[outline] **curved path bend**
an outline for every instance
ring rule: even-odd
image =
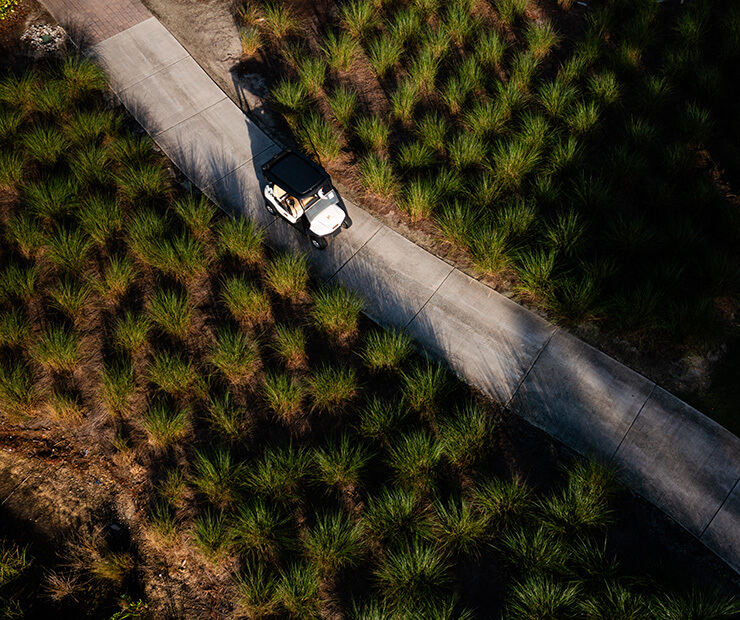
[[[579,453],[610,463],[627,486],[655,504],[740,573],[740,439],[646,378],[572,336],[413,244],[352,203],[347,205],[355,224],[322,253],[308,253],[315,270],[326,281],[338,282],[360,293],[366,301],[366,314],[381,325],[404,327],[428,353],[446,361],[460,376]],[[249,216],[265,229],[269,246],[306,252],[307,242],[289,226],[276,224],[262,206],[260,166],[280,149],[224,94],[169,32],[136,0],[41,0],[56,19],[94,44],[90,52],[108,72],[113,90],[161,148],[193,183],[229,213]]]

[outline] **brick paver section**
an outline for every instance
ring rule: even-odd
[[[71,36],[79,43],[95,45],[153,16],[144,5],[137,0],[42,0],[42,3],[59,23],[68,30]]]

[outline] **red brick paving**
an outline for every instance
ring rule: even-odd
[[[94,45],[153,16],[139,0],[40,0],[58,22],[69,31],[70,35],[79,42]]]

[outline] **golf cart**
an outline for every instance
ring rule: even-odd
[[[315,248],[322,250],[327,247],[329,238],[337,236],[343,228],[349,228],[352,223],[345,206],[337,191],[332,186],[330,177],[324,169],[299,153],[288,150],[284,150],[262,166],[262,172],[267,182],[264,191],[265,207],[271,214],[280,216],[309,238]]]

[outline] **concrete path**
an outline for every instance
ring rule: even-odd
[[[189,178],[228,213],[247,215],[265,228],[268,242],[273,248],[307,252],[315,271],[325,280],[340,283],[359,292],[367,301],[366,313],[380,325],[405,327],[428,352],[446,361],[462,377],[576,451],[614,464],[625,483],[666,512],[740,573],[740,440],[718,425],[650,381],[445,263],[385,226],[352,203],[347,206],[355,225],[332,242],[325,253],[313,252],[307,241],[286,224],[271,218],[262,205],[260,166],[280,150],[234,105],[155,18],[149,18],[106,39],[92,48],[92,52],[109,74],[114,91],[165,152]],[[46,0],[49,7],[64,0]]]

